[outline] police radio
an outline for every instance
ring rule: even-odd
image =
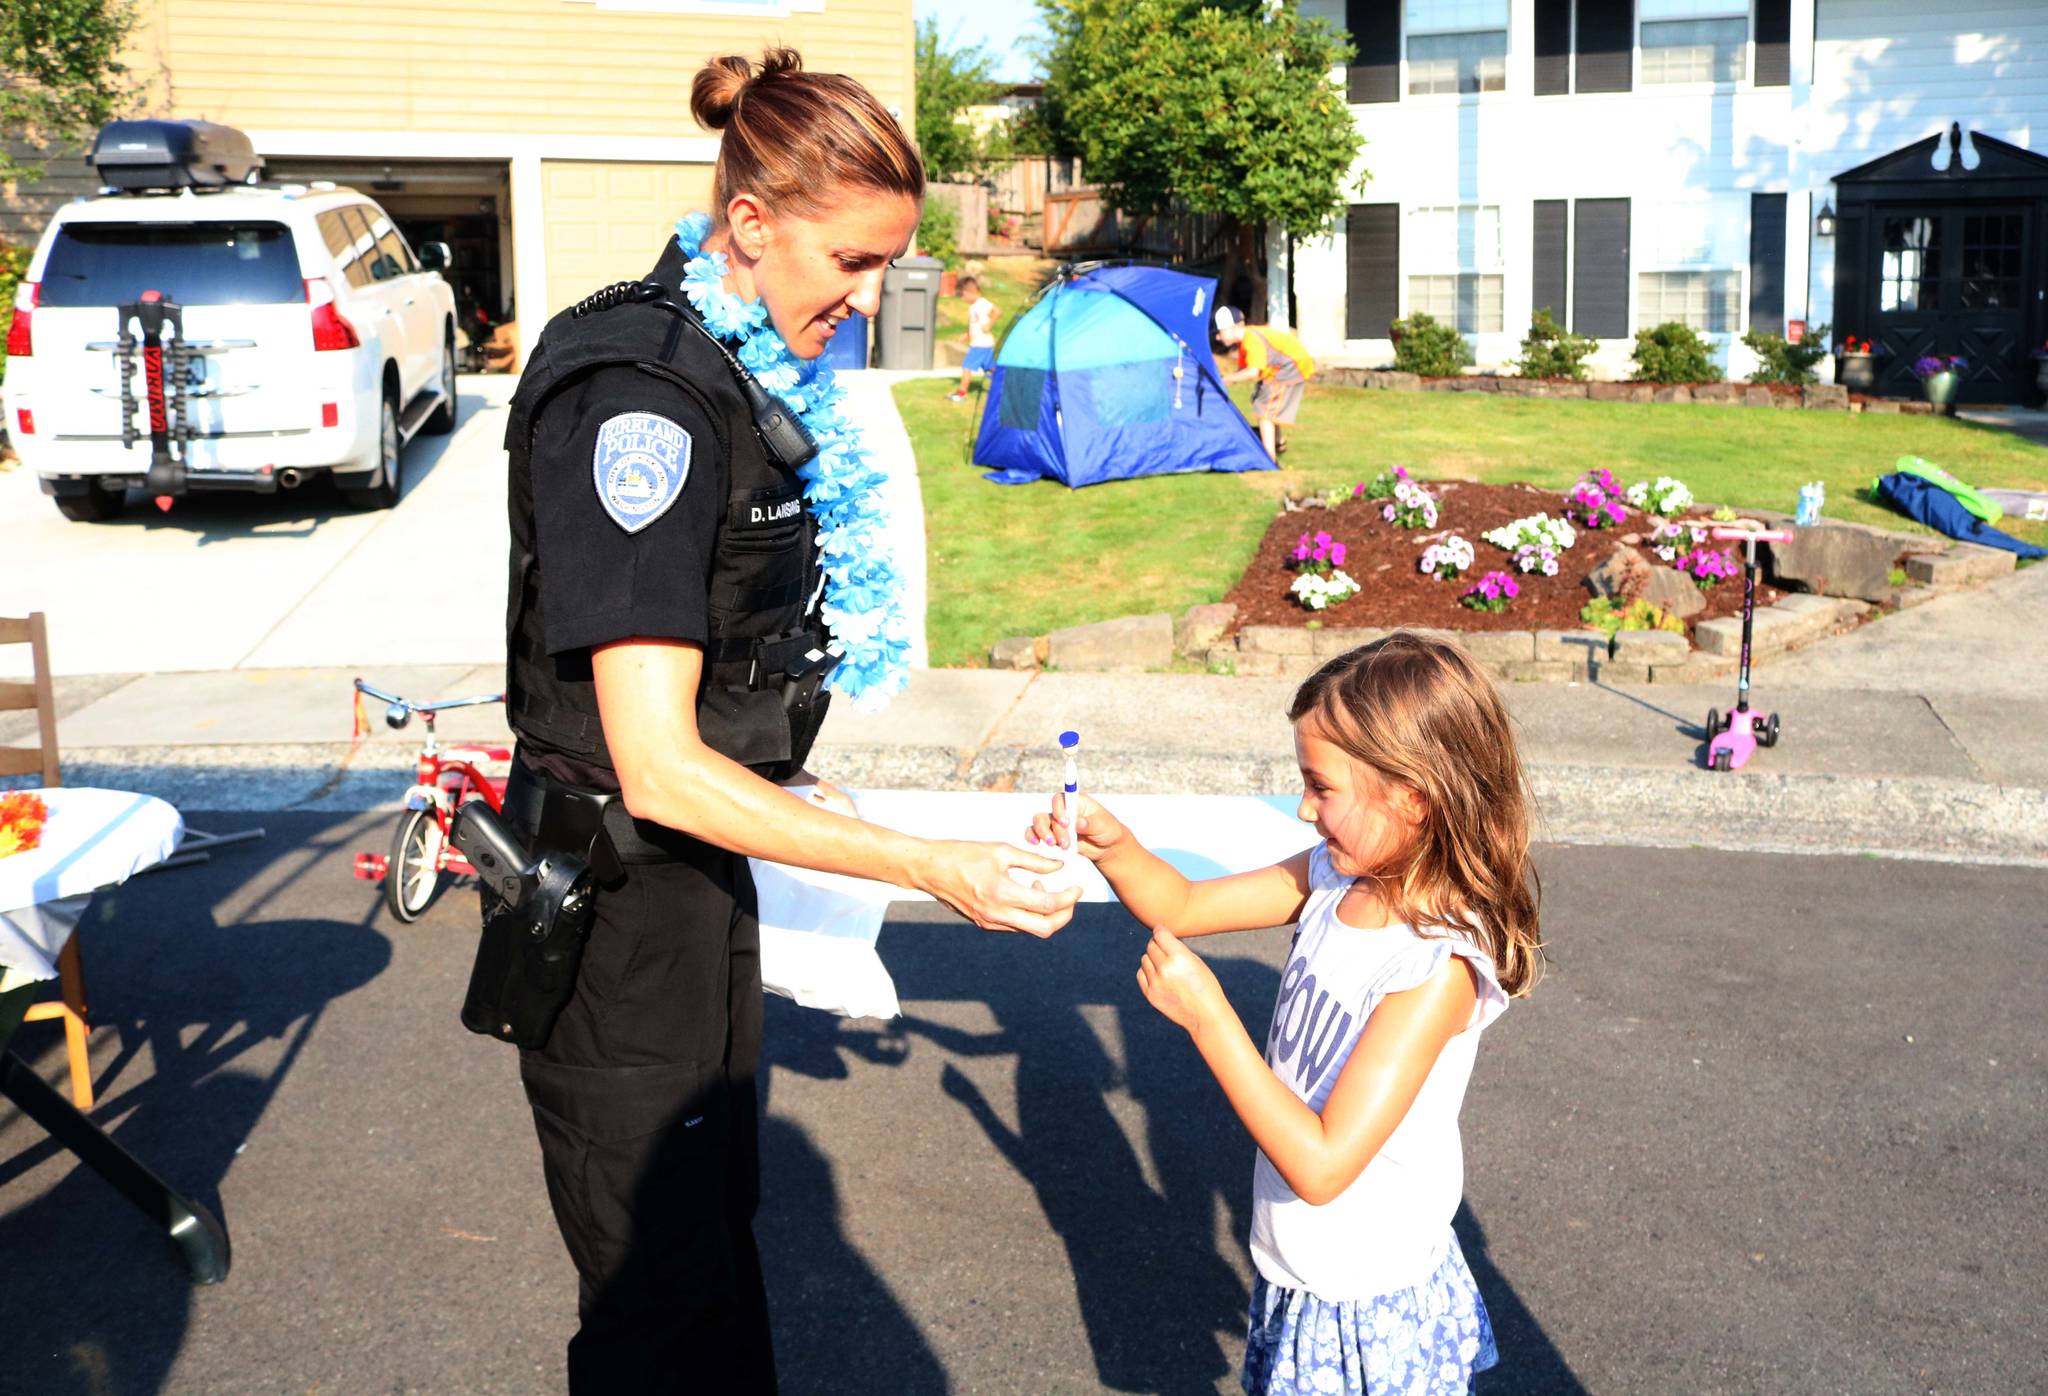
[[[698,331],[725,361],[739,383],[758,434],[772,460],[791,472],[818,454],[817,443],[803,423],[760,384],[756,378],[704,324],[694,308],[673,298],[666,287],[655,281],[628,281],[611,284],[586,298],[571,310],[575,319],[628,303],[648,304],[671,313]]]

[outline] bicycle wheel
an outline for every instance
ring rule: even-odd
[[[402,923],[411,924],[424,913],[438,891],[440,880],[439,860],[444,839],[433,809],[407,811],[395,831],[383,885],[385,902],[392,915]]]

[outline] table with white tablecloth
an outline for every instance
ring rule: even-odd
[[[31,791],[43,801],[48,811],[38,846],[0,859],[0,991],[58,976],[57,959],[94,892],[115,885],[170,856],[183,837],[183,822],[176,809],[160,799],[135,793],[86,787],[66,787]]]
[[[142,794],[82,787],[35,790],[48,809],[37,846],[0,859],[0,1093],[149,1216],[177,1243],[196,1281],[213,1282],[225,1277],[229,1264],[228,1238],[211,1213],[164,1183],[40,1077],[12,1051],[12,1040],[31,1001],[59,975],[58,959],[94,894],[164,861],[176,850],[185,832],[179,813],[164,801]]]

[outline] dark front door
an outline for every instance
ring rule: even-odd
[[[2036,291],[2028,270],[2037,263],[2033,209],[2025,204],[1968,203],[1936,206],[1879,204],[1872,209],[1871,265],[1866,279],[1875,303],[1876,336],[1885,353],[1879,361],[1878,391],[1917,396],[1921,388],[1912,366],[1926,355],[1957,355],[1968,364],[1959,374],[1959,402],[2009,402],[2021,400],[2035,377],[2027,331],[2029,299]]]

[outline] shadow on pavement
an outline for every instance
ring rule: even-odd
[[[1006,1215],[986,1182],[987,1210],[966,1225],[992,1255],[1031,1242],[1042,1225],[1058,1238],[1082,1331],[1068,1336],[1042,1302],[1018,1315],[1038,1327],[1028,1339],[991,1331],[990,1343],[1056,1349],[1084,1337],[1086,1353],[1054,1352],[1040,1372],[1012,1369],[1021,1389],[1071,1389],[1082,1372],[1100,1389],[1144,1393],[1234,1390],[1246,1321],[1250,1184],[1255,1150],[1181,1030],[1146,1006],[1129,980],[1143,944],[1135,925],[1117,908],[1087,908],[1053,941],[1020,948],[1005,938],[924,925],[884,938],[906,1012],[892,1025],[847,1024],[770,999],[765,1064],[825,1081],[916,1065],[972,1124],[970,1154],[987,1145],[1028,1186],[1039,1216]],[[897,1298],[825,1218],[836,1200],[816,1147],[795,1124],[769,1116],[762,1238],[786,1391],[947,1391],[947,1376]],[[1466,1212],[1457,1221],[1515,1374],[1498,1392],[1577,1392],[1580,1388],[1511,1285],[1491,1263],[1478,1222]],[[1282,936],[1267,932],[1203,946],[1224,988],[1255,1037],[1262,1037],[1277,989]],[[908,1248],[918,1267],[985,1273],[957,1256],[961,1235],[910,1211]],[[1000,1305],[1028,1303],[1020,1293],[979,1295],[961,1318],[1000,1324]],[[795,1311],[835,1293],[845,1324],[791,1323]],[[945,1100],[931,1099],[898,1128],[927,1135],[944,1127]],[[952,1168],[962,1177],[985,1173],[993,1159],[961,1157]],[[993,1020],[993,1030],[960,1026]]]
[[[262,916],[267,897],[246,894],[297,850],[275,843],[222,852],[211,865],[145,877],[95,899],[80,930],[96,1043],[119,1042],[114,1061],[95,1060],[96,1123],[166,1181],[214,1211],[240,1251],[234,1208],[224,1205],[220,1185],[332,1000],[370,982],[388,966],[391,943],[368,925],[324,919]],[[153,1223],[11,1109],[0,1117],[0,1193],[48,1161],[62,1171],[58,1182],[0,1220],[0,1312],[8,1315],[0,1390],[124,1392],[159,1391],[186,1340],[195,1290],[174,1248]],[[62,1035],[51,1024],[26,1025],[12,1044],[47,1080],[61,1079]]]

